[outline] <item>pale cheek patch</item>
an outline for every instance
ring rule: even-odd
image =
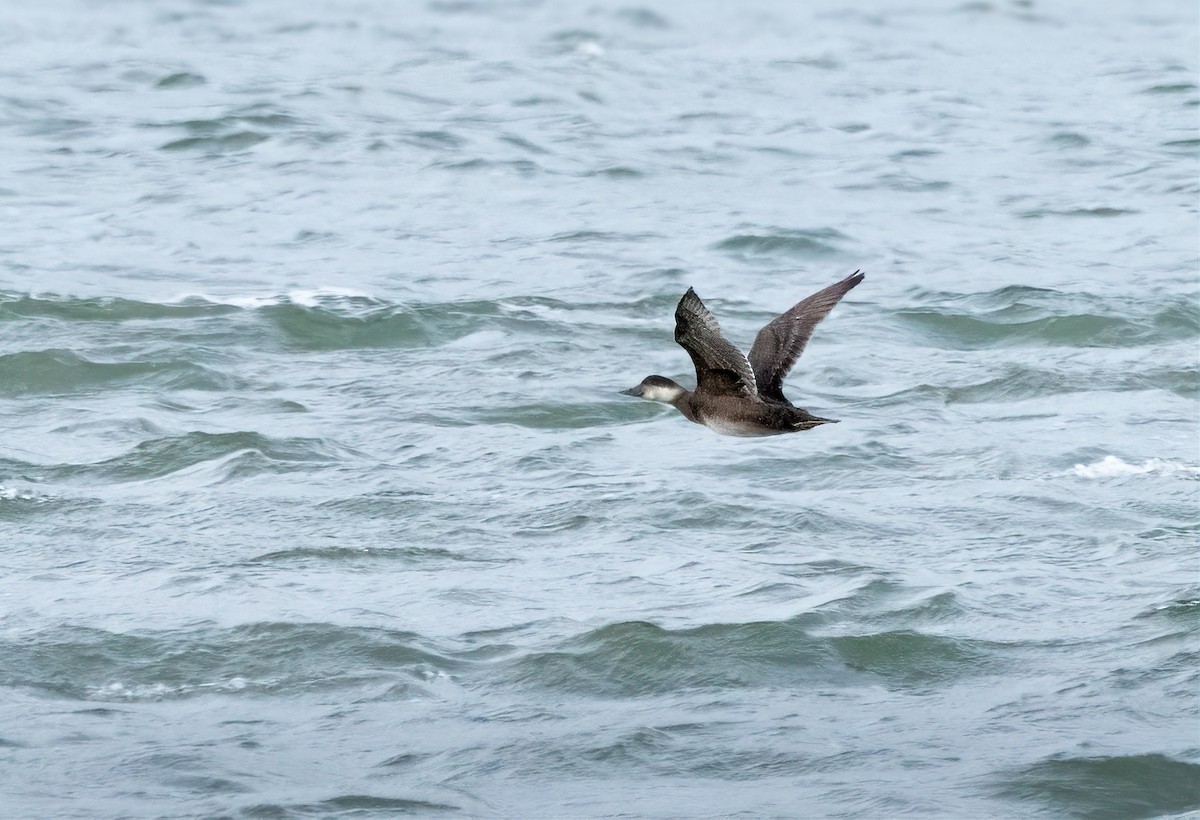
[[[644,389],[642,397],[649,400],[667,403],[671,403],[682,395],[682,391],[660,386],[651,386]]]

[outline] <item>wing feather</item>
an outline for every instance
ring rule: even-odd
[[[858,271],[850,276],[804,299],[760,330],[751,349],[748,360],[755,376],[759,393],[764,399],[790,404],[782,393],[782,382],[804,350],[816,326],[846,294],[863,280],[864,274]]]
[[[678,304],[675,315],[676,319],[675,340],[687,351],[693,362],[697,376],[697,392],[740,395],[754,400],[759,396],[754,371],[745,355],[723,336],[717,320],[690,287]]]

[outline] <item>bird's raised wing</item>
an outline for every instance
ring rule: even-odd
[[[757,399],[758,393],[754,371],[744,354],[723,336],[717,320],[690,287],[678,304],[675,315],[676,319],[675,339],[689,354],[695,367],[697,378],[697,392],[740,395],[746,398]]]
[[[748,359],[754,373],[759,393],[764,399],[791,404],[782,394],[782,382],[802,353],[815,327],[849,291],[863,280],[864,274],[857,270],[851,276],[808,297],[768,324],[757,335]]]

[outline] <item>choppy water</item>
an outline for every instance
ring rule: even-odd
[[[9,7],[0,37],[0,416],[0,796],[6,817],[229,816],[996,816],[1150,817],[1200,811],[1200,642],[1197,175],[1197,11],[1192,3],[845,3],[247,2],[107,3],[60,0]],[[743,346],[773,314],[858,267],[869,276],[820,328],[786,389],[801,404],[842,423],[766,441],[719,437],[662,407],[616,395],[651,372],[690,380],[687,356],[671,340],[674,301],[693,284]]]

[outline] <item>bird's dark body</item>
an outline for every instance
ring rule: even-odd
[[[767,436],[799,431],[835,421],[816,416],[792,404],[782,393],[782,381],[803,351],[815,327],[849,290],[861,282],[864,275],[857,271],[853,275],[810,296],[765,326],[758,334],[748,357],[725,339],[715,318],[690,287],[677,305],[675,339],[688,353],[696,369],[697,387],[693,392],[662,376],[650,376],[625,393],[672,404],[688,419],[723,434],[738,436]]]
[[[675,405],[686,418],[723,434],[738,436],[764,436],[777,435],[811,428],[834,420],[816,417],[804,410],[790,405],[765,402],[754,402],[726,395],[706,396],[693,391]]]

